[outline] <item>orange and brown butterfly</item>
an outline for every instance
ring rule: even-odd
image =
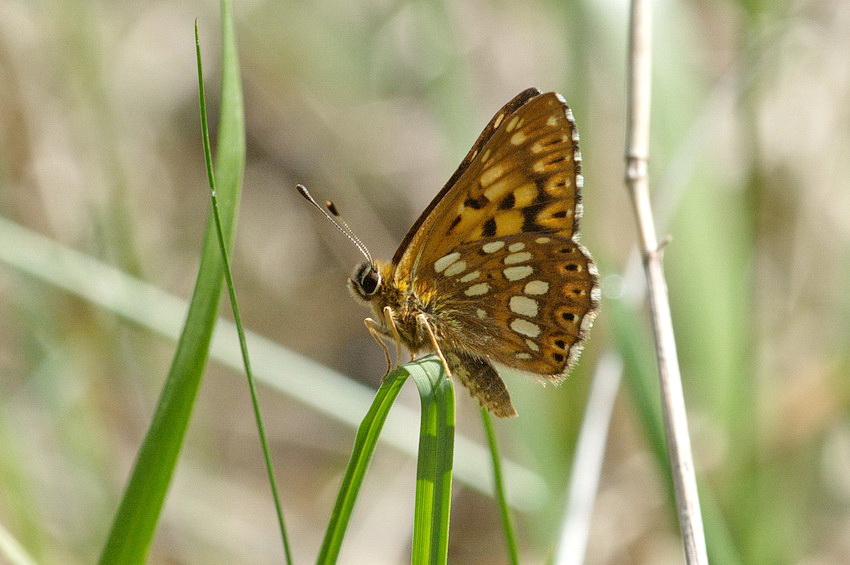
[[[482,405],[499,418],[517,415],[507,388],[494,367],[507,367],[546,382],[560,383],[576,363],[595,318],[600,298],[597,269],[588,251],[578,241],[579,222],[582,214],[581,193],[583,182],[577,129],[570,109],[560,94],[530,88],[517,95],[495,114],[451,178],[408,231],[390,262],[374,261],[347,225],[343,230],[365,254],[367,261],[357,266],[348,283],[354,297],[372,308],[376,318],[365,321],[373,335],[394,339],[415,354],[426,351],[437,352],[449,374],[457,378]],[[298,190],[318,207],[303,187]],[[339,218],[331,202],[326,203],[332,214]]]

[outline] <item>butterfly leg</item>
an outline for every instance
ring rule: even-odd
[[[518,416],[512,403],[505,384],[492,365],[486,358],[475,356],[455,350],[448,350],[446,354],[446,359],[451,367],[453,373],[458,379],[469,391],[471,396],[477,399],[481,405],[489,410],[494,415],[502,418]]]
[[[397,327],[395,321],[391,307],[385,306],[383,309],[383,313],[385,318],[387,327],[389,328],[394,338],[396,346],[396,365],[400,365],[401,351],[401,347],[402,341]]]
[[[376,341],[383,351],[387,365],[387,375],[392,368],[392,365],[389,350],[388,348],[381,338],[382,334],[380,331],[380,324],[371,318],[365,318],[364,323],[373,339]]]
[[[440,347],[433,329],[424,314],[417,315],[417,320],[427,332],[434,350],[441,362],[445,370],[447,378],[452,377],[452,372],[448,363]]]

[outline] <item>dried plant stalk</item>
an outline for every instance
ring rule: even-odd
[[[674,484],[676,503],[687,563],[700,565],[708,563],[704,532],[697,489],[679,366],[666,285],[650,202],[648,172],[651,84],[651,3],[647,0],[633,0],[631,8],[629,51],[625,183],[632,200],[638,226],[640,247],[646,274],[653,331],[655,339],[665,432]]]

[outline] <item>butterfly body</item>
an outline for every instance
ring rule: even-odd
[[[366,263],[359,265],[348,284],[356,299],[367,302],[376,317],[367,319],[367,326],[374,334],[399,341],[414,355],[427,351],[439,351],[449,373],[459,379],[481,403],[499,417],[510,417],[516,415],[507,389],[490,361],[476,352],[485,351],[498,344],[498,336],[488,331],[488,325],[481,319],[465,320],[463,310],[453,308],[450,299],[443,298],[438,289],[424,281],[398,281],[369,296],[358,282],[358,274],[369,273],[372,265]],[[392,280],[393,265],[377,261],[374,265],[380,275],[380,280]]]
[[[516,416],[509,394],[494,366],[507,367],[547,382],[561,382],[575,363],[595,317],[599,299],[598,274],[589,252],[578,242],[578,225],[582,210],[579,193],[583,182],[577,133],[570,109],[558,94],[527,89],[505,105],[491,120],[453,176],[410,229],[391,262],[369,261],[358,266],[348,283],[354,297],[372,307],[375,317],[366,321],[371,333],[396,340],[415,353],[437,351],[451,374],[460,380],[480,403],[499,417]]]
[[[417,320],[422,315],[428,317],[435,331],[439,328],[441,338],[446,339],[441,324],[435,316],[441,314],[438,297],[434,288],[429,288],[425,281],[398,281],[394,284],[386,285],[383,281],[393,281],[393,269],[391,264],[378,261],[373,265],[366,263],[359,265],[349,282],[354,298],[365,301],[373,310],[375,317],[379,322],[372,327],[384,337],[395,339],[397,335],[405,346],[415,355],[428,348],[429,338],[427,331]],[[357,272],[365,273],[374,266],[380,276],[381,283],[378,287],[381,291],[370,295],[363,291],[363,286],[357,283]],[[392,323],[385,316],[386,308],[392,313]]]

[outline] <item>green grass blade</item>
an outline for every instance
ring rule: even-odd
[[[141,447],[100,559],[100,564],[144,563],[158,520],[182,444],[208,355],[211,333],[216,319],[222,282],[222,266],[213,221],[208,219],[199,270],[185,323],[172,364],[151,424]],[[215,175],[219,181],[218,193],[222,216],[222,230],[229,247],[234,227],[245,157],[244,121],[232,18],[229,1],[222,0],[222,81],[221,114]]]
[[[239,309],[230,263],[227,244],[222,228],[222,221],[218,202],[215,177],[213,167],[206,107],[206,102],[198,25],[197,19],[195,25],[195,36],[199,91],[199,102],[205,163],[208,175],[212,210],[228,294],[231,305],[254,414],[268,479],[270,486],[283,545],[284,554],[289,565],[293,561],[278,489],[256,385],[252,369],[244,330]]]
[[[409,374],[405,367],[401,367],[387,374],[378,390],[371,406],[358,428],[351,456],[331,517],[317,561],[320,565],[328,565],[336,563],[350,518],[367,468],[375,449],[381,431],[391,408]]]
[[[447,378],[439,361],[434,355],[406,365],[419,390],[422,406],[415,503],[412,560],[413,565],[434,564],[445,564],[447,559],[451,498],[453,455],[455,428],[455,405],[454,392],[451,379]]]
[[[359,490],[382,428],[390,409],[408,376],[413,376],[422,400],[422,411],[417,478],[412,562],[416,564],[425,563],[445,563],[447,554],[451,492],[454,431],[454,396],[451,380],[446,378],[436,357],[430,356],[400,367],[386,376],[358,430],[348,467],[340,489],[317,561],[319,565],[328,565],[336,563]]]
[[[510,514],[510,509],[506,496],[500,454],[490,412],[482,406],[481,410],[482,420],[487,438],[491,456],[496,499],[498,503],[508,554],[509,562],[514,565],[519,563],[517,542]]]

